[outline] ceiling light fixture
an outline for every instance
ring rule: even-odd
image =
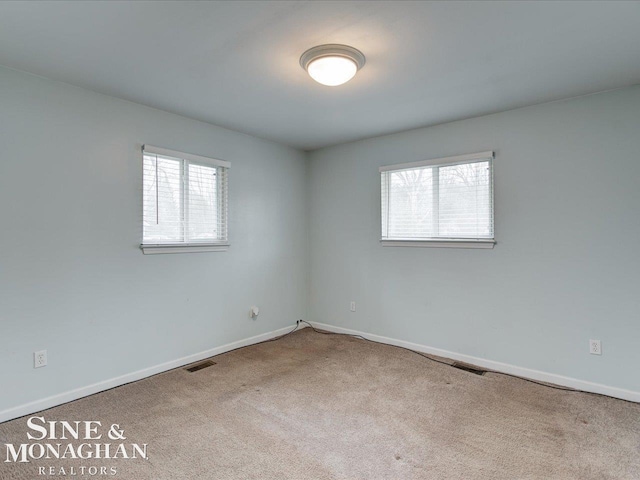
[[[358,50],[352,47],[346,45],[332,44],[327,44],[314,47],[304,52],[300,58],[300,64],[308,73],[317,82],[327,86],[337,86],[345,83],[354,77],[358,70],[364,66],[365,62],[365,56]]]

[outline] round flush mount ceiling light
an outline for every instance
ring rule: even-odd
[[[346,45],[332,44],[327,44],[314,47],[303,53],[300,59],[300,64],[308,73],[317,82],[327,86],[337,86],[345,83],[354,77],[358,70],[364,66],[365,62],[365,56],[358,50],[352,47]]]

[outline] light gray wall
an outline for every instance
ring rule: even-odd
[[[498,361],[638,391],[640,380],[633,367],[640,364],[640,299],[639,291],[640,246],[640,87],[529,108],[327,148],[308,155],[264,140],[0,67],[0,411],[292,324],[299,317],[410,341]],[[379,166],[491,149],[495,150],[496,246],[494,250],[384,248],[379,245]],[[145,143],[230,160],[230,251],[221,253],[144,256],[138,248],[141,235],[141,146]],[[586,350],[589,337],[603,340],[603,357],[590,356]],[[34,370],[32,353],[47,348],[50,365]],[[253,303],[262,307],[259,321],[249,320],[248,309]],[[357,301],[357,313],[349,313],[349,300]]]
[[[306,165],[305,154],[286,147],[174,115],[0,67],[0,407],[0,411],[289,325],[305,315],[307,286]],[[141,146],[145,143],[231,161],[229,184],[231,249],[227,252],[144,256],[138,248],[141,238]],[[49,366],[34,370],[33,351],[48,349]],[[262,307],[258,321],[247,318],[252,304]]]
[[[323,149],[310,155],[310,319],[487,359],[636,391],[640,390],[640,347],[640,157],[640,86],[627,89],[527,108]],[[380,247],[380,183],[378,166],[488,150],[495,150],[495,226],[497,245],[494,250]],[[588,339],[601,339],[604,354],[600,357],[588,354]],[[349,300],[357,301],[357,313],[349,313]]]

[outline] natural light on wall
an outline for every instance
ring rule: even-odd
[[[484,248],[492,248],[494,243],[493,200],[493,152],[481,153],[385,167],[381,167],[382,242],[387,246],[407,245],[416,246],[448,246]]]

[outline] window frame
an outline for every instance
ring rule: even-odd
[[[230,245],[228,233],[228,187],[226,183],[221,187],[222,182],[227,182],[228,170],[231,166],[230,162],[148,145],[142,145],[142,164],[143,168],[142,179],[144,184],[144,157],[150,155],[180,161],[180,176],[182,183],[182,192],[180,204],[182,227],[182,238],[187,239],[186,232],[188,228],[188,207],[189,199],[188,178],[190,165],[221,169],[225,170],[216,172],[218,217],[223,216],[222,224],[224,229],[224,238],[214,241],[209,240],[153,242],[145,243],[144,238],[144,205],[143,210],[142,241],[140,247],[144,254],[190,253],[226,251]]]
[[[460,248],[474,248],[491,249],[496,245],[495,234],[495,218],[494,185],[493,176],[495,155],[493,151],[486,151],[477,153],[439,158],[415,162],[384,166],[378,167],[381,177],[380,190],[381,208],[380,215],[381,237],[380,241],[382,246],[387,247],[399,246],[406,247],[437,247]],[[385,236],[385,229],[388,233],[389,219],[387,214],[386,225],[384,218],[385,214],[389,209],[389,199],[383,197],[383,182],[388,181],[390,173],[423,167],[435,168],[440,167],[446,167],[463,164],[479,163],[480,162],[489,161],[489,171],[490,207],[492,219],[493,238],[453,238],[441,237],[419,238],[396,238]],[[387,184],[387,193],[390,188]]]

